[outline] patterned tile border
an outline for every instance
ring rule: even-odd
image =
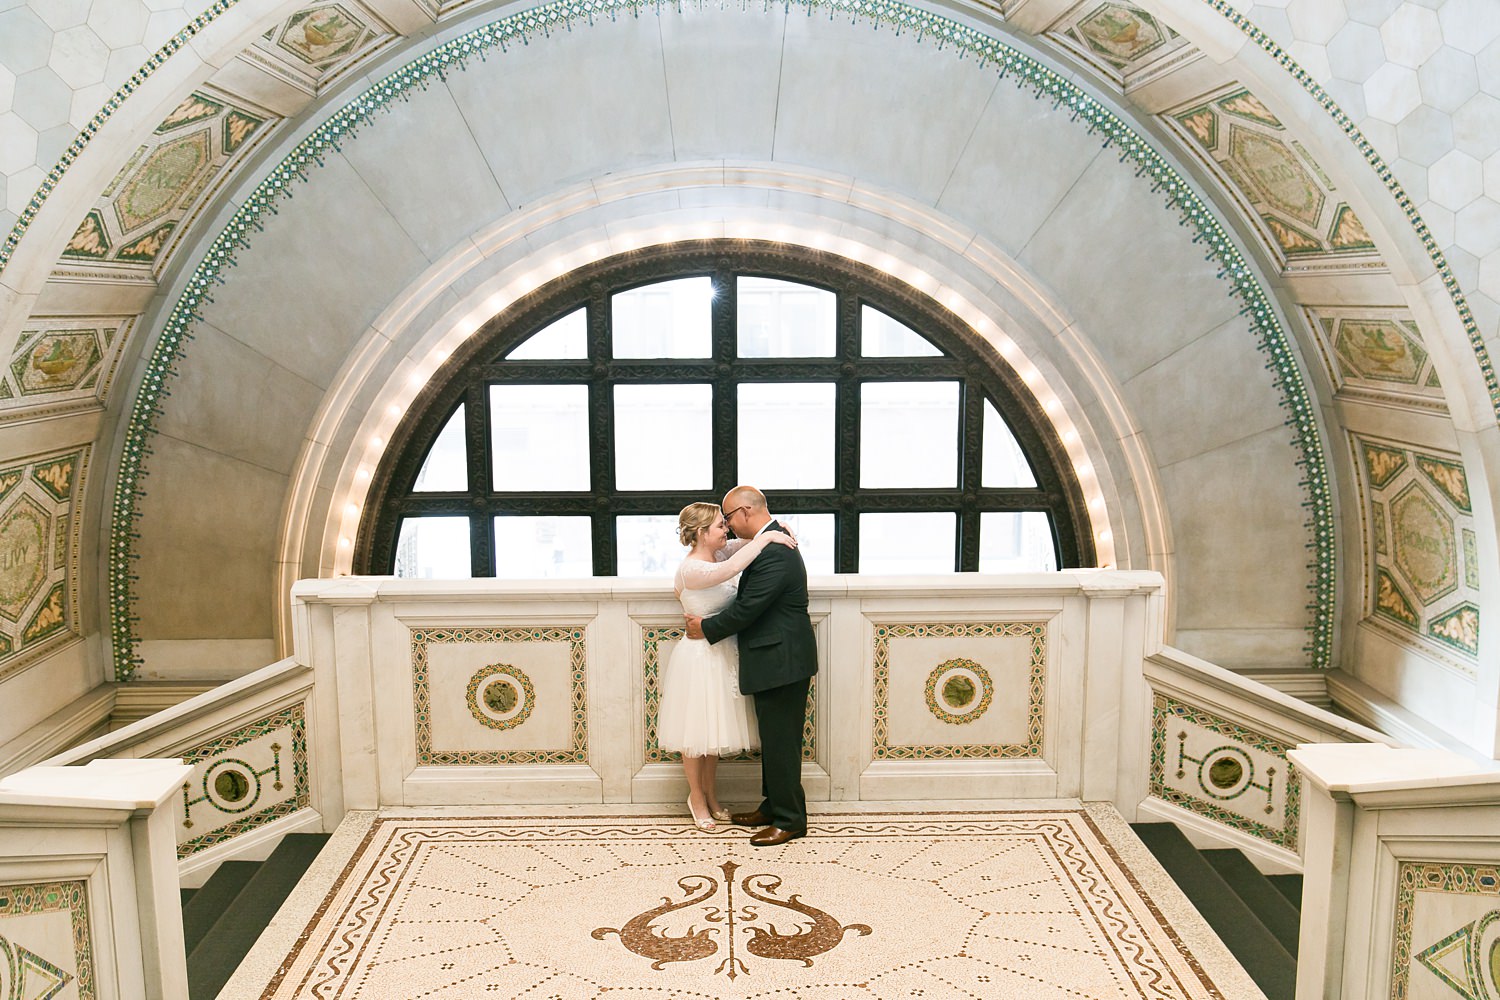
[[[1295,767],[1285,756],[1291,746],[1157,692],[1153,701],[1150,769],[1150,794],[1196,814],[1291,851],[1297,851],[1300,817],[1300,778]],[[1282,761],[1281,777],[1285,790],[1285,803],[1281,827],[1254,821],[1222,807],[1215,800],[1228,801],[1254,788],[1265,792],[1269,804],[1275,775],[1267,775],[1266,784],[1256,783],[1253,768],[1238,791],[1231,795],[1219,795],[1204,788],[1205,797],[1196,797],[1167,786],[1168,722],[1172,719],[1182,719],[1225,737],[1232,743],[1271,755]],[[1201,759],[1188,757],[1180,744],[1178,765],[1186,759],[1201,764],[1222,751],[1252,760],[1234,745],[1217,748]]]
[[[875,760],[1041,758],[1044,747],[1044,704],[1045,700],[1047,627],[1045,622],[989,622],[985,623],[918,623],[880,624],[875,627],[874,660],[873,731],[872,749]],[[891,745],[889,741],[889,643],[892,638],[1004,637],[1023,637],[1031,640],[1028,688],[1027,737],[1025,743],[922,746]]]
[[[1500,866],[1447,862],[1420,862],[1402,861],[1398,868],[1396,911],[1393,934],[1393,953],[1391,999],[1406,1000],[1409,994],[1409,979],[1413,956],[1413,920],[1417,890],[1497,897],[1495,906],[1500,910]],[[1452,940],[1446,939],[1438,944],[1451,944]],[[1462,930],[1449,937],[1456,940]]]
[[[96,992],[92,943],[89,927],[86,884],[81,881],[68,881],[9,885],[0,885],[0,917],[15,916],[29,916],[34,914],[66,911],[70,917],[77,974],[76,987],[79,1000],[95,1000]],[[20,982],[12,981],[16,996],[20,995]]]
[[[1310,522],[1312,614],[1308,651],[1313,668],[1330,668],[1335,617],[1335,527],[1331,488],[1318,431],[1317,411],[1301,375],[1289,336],[1250,264],[1239,251],[1228,229],[1153,142],[1062,74],[980,30],[896,0],[798,0],[787,7],[838,14],[903,31],[993,68],[1039,100],[1067,109],[1073,119],[1149,179],[1152,188],[1195,234],[1249,321],[1251,336],[1266,355],[1298,453]],[[649,0],[555,0],[470,31],[422,55],[382,79],[330,115],[269,172],[206,250],[165,322],[154,347],[126,427],[111,514],[109,585],[112,649],[117,680],[129,680],[140,664],[131,572],[150,438],[156,434],[165,395],[199,317],[197,310],[249,242],[263,217],[331,153],[406,94],[465,68],[467,61],[556,30],[569,30],[608,17],[661,12]]]
[[[189,765],[212,760],[219,761],[205,769],[199,785],[202,794],[196,798],[189,798],[194,789],[190,782],[183,785],[184,828],[192,828],[192,807],[204,802],[224,813],[239,814],[254,809],[261,796],[261,776],[274,773],[276,790],[280,790],[283,780],[281,746],[272,743],[273,761],[267,768],[257,769],[250,763],[228,754],[281,728],[290,727],[292,735],[291,758],[293,796],[204,834],[177,843],[177,857],[183,859],[310,806],[311,802],[310,771],[304,705],[298,703],[241,728],[177,754]],[[209,775],[221,765],[237,765],[237,773],[252,775],[256,794],[245,805],[230,809],[219,804],[208,790]]]
[[[659,745],[657,725],[661,692],[660,679],[665,666],[660,663],[659,647],[661,643],[679,640],[684,637],[684,628],[680,626],[642,627],[644,711],[644,763],[677,762],[682,758],[678,752],[662,750]],[[809,762],[816,761],[817,676],[811,680],[803,730],[802,761]],[[738,754],[723,756],[720,760],[737,761],[760,761],[760,750],[750,750]]]
[[[585,629],[582,625],[564,626],[482,628],[478,627],[411,628],[414,711],[418,766],[488,766],[508,764],[588,763],[586,680],[587,662]],[[432,743],[432,714],[430,682],[428,672],[428,647],[438,643],[487,643],[491,642],[565,642],[569,644],[571,721],[570,747],[565,750],[434,750]]]

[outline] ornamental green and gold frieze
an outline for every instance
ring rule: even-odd
[[[1481,863],[1402,861],[1398,868],[1391,993],[1392,1000],[1426,997],[1454,997],[1477,1000],[1500,997],[1500,861]]]
[[[1047,625],[1044,621],[959,623],[881,623],[874,626],[872,755],[875,760],[1041,758],[1044,747],[1044,714],[1047,674]]]
[[[663,666],[661,648],[664,644],[683,640],[685,629],[680,626],[642,627],[642,650],[644,705],[644,763],[679,762],[682,756],[676,751],[663,750],[659,745],[658,726]],[[817,676],[811,679],[803,729],[802,758],[804,762],[816,761]],[[749,750],[737,754],[722,756],[722,760],[739,761],[760,761],[760,750]]]
[[[311,787],[304,704],[298,703],[175,755],[194,767],[193,775],[181,788],[177,854],[181,860],[311,806]]]
[[[0,884],[0,998],[7,1000],[47,1000],[64,995],[82,1000],[93,1000],[97,996],[86,884],[82,881],[56,881],[6,885]]]
[[[418,766],[488,766],[512,764],[588,763],[588,720],[586,690],[587,650],[585,625],[554,626],[417,628],[411,630],[413,706]]]
[[[1159,693],[1154,696],[1150,770],[1150,794],[1196,814],[1288,850],[1297,851],[1300,808],[1300,778],[1286,755],[1289,745]]]

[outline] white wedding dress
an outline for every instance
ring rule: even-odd
[[[707,640],[683,638],[674,649],[661,680],[662,694],[658,714],[658,744],[662,749],[679,751],[690,756],[725,755],[760,746],[752,700],[739,692],[737,640],[731,636],[711,645]],[[757,554],[740,549],[737,557],[717,564],[694,558],[685,559],[673,581],[686,614],[712,616],[732,602],[737,594],[738,571]],[[732,575],[715,583],[727,572]]]

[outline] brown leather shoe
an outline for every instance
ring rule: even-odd
[[[750,837],[750,844],[757,847],[770,846],[778,846],[807,835],[805,830],[787,830],[772,826],[767,826]]]
[[[731,813],[731,822],[736,825],[750,827],[762,827],[770,824],[770,818],[764,815],[758,809],[747,812]]]

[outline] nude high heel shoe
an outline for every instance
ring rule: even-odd
[[[691,802],[691,797],[687,801],[687,806],[694,824],[700,831],[707,832],[717,832],[717,827],[714,817],[700,818],[694,809]]]

